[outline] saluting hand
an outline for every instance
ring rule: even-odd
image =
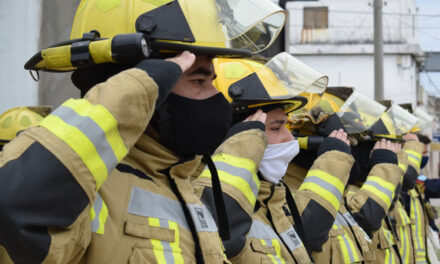
[[[260,109],[258,109],[257,112],[256,112],[245,119],[243,122],[250,121],[259,121],[263,123],[264,124],[266,123],[266,119],[267,117],[266,113],[265,113]]]
[[[340,130],[335,130],[330,133],[328,137],[331,137],[336,138],[342,141],[348,145],[349,146],[350,146],[350,142],[349,142],[347,134],[343,129],[338,129]]]

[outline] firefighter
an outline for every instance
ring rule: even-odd
[[[422,160],[422,155],[424,147],[423,143],[419,142],[417,135],[411,133],[404,136],[405,142],[403,148],[407,155],[408,159],[408,166],[403,180],[401,198],[403,204],[411,222],[411,230],[414,252],[415,263],[429,263],[427,251],[427,234],[429,225],[429,221],[420,192],[416,187],[417,178],[420,173],[420,168]]]
[[[393,200],[390,207],[389,212],[382,222],[381,228],[375,235],[373,239],[373,244],[375,248],[378,263],[414,263],[413,244],[410,227],[410,220],[405,211],[400,199],[400,194],[405,172],[406,172],[408,164],[406,152],[400,149],[400,145],[402,141],[402,136],[410,131],[415,124],[416,118],[407,111],[398,105],[394,104],[390,100],[385,100],[380,102],[388,108],[375,125],[370,129],[369,133],[371,137],[377,140],[385,139],[389,139],[399,144],[399,149],[397,153],[398,157],[398,165],[402,170],[401,178],[395,191]]]
[[[0,220],[2,224],[0,243],[15,263],[57,262],[164,263],[225,263],[219,229],[210,212],[219,208],[207,208],[196,195],[189,178],[200,163],[202,154],[209,156],[224,139],[230,124],[230,105],[211,83],[215,76],[211,60],[212,55],[248,55],[269,45],[284,24],[284,13],[269,2],[252,2],[226,10],[229,2],[219,1],[217,8],[214,1],[179,1],[165,2],[133,0],[107,2],[90,0],[80,2],[73,25],[71,40],[44,50],[32,58],[25,67],[30,69],[58,71],[76,70],[71,78],[82,91],[84,99],[69,99],[40,122],[39,126],[26,131],[4,147],[0,162]],[[248,184],[259,184],[245,176],[255,173],[267,142],[264,132],[259,124],[265,121],[265,114],[251,116],[246,125],[236,124],[237,135],[227,139],[213,157],[235,157],[248,161],[230,173]],[[272,23],[244,20],[238,30],[234,26],[248,10],[256,13],[255,9],[269,12],[261,15]],[[239,200],[243,197],[252,197],[252,191],[234,189],[227,197]],[[158,56],[167,56],[167,60],[145,59],[148,54],[147,45],[152,45]],[[128,48],[133,35],[142,49],[142,55]],[[193,50],[197,55],[187,51],[173,58],[161,51]],[[233,188],[238,181],[224,183],[224,188]],[[253,208],[254,204],[247,200],[242,206]],[[113,53],[115,48],[124,49],[122,53]],[[126,59],[133,52],[139,57]],[[238,144],[243,143],[250,140],[254,144]],[[251,36],[245,37],[250,30]]]
[[[381,198],[388,202],[388,198],[368,185],[378,186],[372,181],[376,180],[388,186],[394,184],[394,178],[388,178],[387,169],[392,170],[397,169],[392,165],[387,163],[387,159],[379,154],[385,154],[392,158],[393,154],[391,144],[378,142],[372,155],[372,161],[376,160],[377,163],[372,162],[371,181],[361,188],[352,185],[360,183],[359,171],[359,141],[351,135],[350,139],[354,148],[352,152],[357,160],[350,173],[349,184],[344,194],[344,203],[337,212],[336,220],[328,225],[333,227],[328,235],[329,239],[322,247],[321,252],[315,252],[314,256],[317,263],[329,263],[333,261],[337,263],[350,263],[357,262],[374,263],[376,259],[372,248],[371,239],[367,232],[371,233],[379,229],[382,219],[377,219],[387,205]],[[319,143],[319,135],[326,136],[334,127],[340,127],[352,134],[359,134],[369,129],[379,118],[386,108],[347,87],[327,88],[324,100],[319,102],[320,109],[326,109],[326,111],[313,111],[305,113],[291,120],[301,125],[297,128],[301,134],[311,134],[305,142],[311,143],[315,141]],[[294,189],[298,189],[304,178],[307,174],[307,170],[316,157],[316,144],[303,144],[302,153],[290,164],[286,181]],[[369,167],[364,170],[364,178],[369,174]],[[384,180],[375,178],[377,172]],[[370,207],[372,211],[365,210]],[[369,162],[367,154],[366,162]],[[386,184],[389,180],[392,184]],[[378,208],[376,204],[382,205]],[[338,115],[333,114],[338,111]]]
[[[338,207],[340,202],[338,193],[342,193],[352,163],[350,159],[348,142],[343,131],[335,131],[322,147],[321,152],[322,156],[315,163],[313,170],[317,175],[310,176],[310,182],[303,192],[293,198],[290,191],[281,181],[284,175],[290,160],[297,154],[299,149],[298,142],[286,128],[287,118],[286,114],[301,109],[305,102],[304,98],[296,95],[304,90],[321,92],[325,89],[327,81],[326,77],[319,74],[286,53],[281,53],[264,64],[249,60],[217,59],[215,65],[218,76],[215,82],[216,87],[231,101],[235,121],[240,120],[249,113],[261,108],[267,113],[266,129],[269,145],[265,152],[259,168],[260,188],[254,215],[249,223],[250,233],[235,250],[237,253],[231,254],[230,259],[233,263],[268,262],[275,263],[310,263],[314,260],[311,254],[312,246],[324,240],[317,236],[310,236],[314,240],[305,241],[305,232],[313,232],[302,228],[302,222],[322,217],[335,219],[332,215],[326,212],[328,206],[334,206]],[[325,186],[327,192],[334,195],[330,203],[315,194],[323,190],[320,184]],[[314,230],[317,234],[328,233],[327,226],[320,225],[318,221]],[[339,166],[339,170],[332,170],[328,165],[336,162]],[[313,182],[318,182],[317,186],[313,186]],[[297,204],[304,206],[298,209]],[[328,180],[328,184],[321,183]]]

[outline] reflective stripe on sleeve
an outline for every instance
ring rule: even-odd
[[[298,190],[308,190],[313,192],[324,198],[325,200],[329,201],[336,211],[339,209],[340,203],[345,186],[340,179],[322,170],[315,169],[309,171],[303,183]]]
[[[110,113],[107,109],[100,105],[91,105],[86,99],[70,99],[58,108],[47,117],[40,122],[40,126],[44,127],[71,147],[78,155],[93,175],[96,182],[96,190],[98,190],[109,174],[128,152],[119,134],[117,121]]]
[[[92,208],[90,209],[91,231],[98,234],[104,234],[104,229],[105,225],[108,215],[108,209],[105,203],[99,193],[98,192],[94,203]]]
[[[387,208],[389,208],[393,199],[395,186],[391,183],[386,181],[379,177],[375,176],[369,176],[366,182],[362,185],[361,190],[366,190],[370,192],[375,195],[386,204]]]
[[[417,166],[417,169],[420,168],[420,167],[422,156],[421,154],[415,151],[411,150],[405,150],[405,153],[406,151],[408,157],[408,161],[412,162],[413,163]]]
[[[215,165],[217,169],[220,181],[229,185],[233,186],[239,190],[246,198],[252,206],[256,204],[256,199],[260,185],[255,164],[252,160],[244,158],[237,157],[222,153],[216,155],[212,158]],[[207,166],[199,177],[204,178],[211,178],[211,174]]]
[[[407,167],[405,164],[399,162],[398,165],[403,171],[405,173],[406,173]]]

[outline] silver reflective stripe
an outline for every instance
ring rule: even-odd
[[[418,224],[418,213],[417,206],[415,198],[411,197],[414,212],[415,220],[415,236],[417,244],[417,251],[421,250],[421,243],[420,239],[418,235],[419,231]]]
[[[369,185],[374,187],[385,194],[390,198],[390,201],[394,200],[393,199],[393,193],[389,190],[382,186],[378,183],[373,181],[368,180],[363,184]]]
[[[345,213],[342,215],[344,219],[348,222],[349,225],[353,226],[357,226],[358,224],[354,219],[351,214],[347,212],[348,213]]]
[[[194,221],[197,231],[200,232],[204,231],[205,232],[217,232],[217,226],[211,214],[205,206],[201,205],[191,204],[187,204],[188,207]]]
[[[391,249],[392,247],[392,246],[386,250],[390,251],[389,252],[390,257],[389,258],[389,264],[395,263],[394,262],[394,256]],[[390,235],[390,233],[386,232],[386,234],[388,241],[392,243]]]
[[[107,140],[105,132],[101,128],[94,120],[86,116],[82,116],[78,114],[72,109],[68,107],[64,106],[60,106],[53,112],[51,114],[60,118],[66,123],[77,128],[92,142],[96,149],[100,157],[105,164],[107,169],[107,172],[110,173],[118,163],[117,158],[111,146]]]
[[[420,162],[420,158],[416,156],[413,154],[406,152],[407,155],[415,159],[419,162]]]
[[[316,176],[307,176],[304,181],[304,183],[309,182],[315,183],[316,184],[320,186],[330,192],[340,201],[342,200],[342,194],[340,190],[333,185],[327,182]]]
[[[91,223],[91,231],[95,233],[97,232],[100,226],[100,221],[99,216],[103,206],[103,201],[101,196],[100,196],[98,192],[97,195],[93,205],[94,213],[95,211],[95,216],[92,222]]]
[[[264,239],[266,244],[266,246],[271,247],[273,246],[272,240],[270,239]],[[278,264],[281,264],[281,261],[277,255],[269,254],[273,256]]]
[[[128,213],[148,217],[153,217],[166,220],[170,220],[176,222],[181,226],[189,231],[189,227],[186,221],[183,210],[179,202],[158,194],[147,191],[137,187],[133,187],[132,193],[128,208]],[[211,232],[217,232],[217,227],[209,211],[203,206],[192,204],[187,204],[196,226],[198,232],[204,231]],[[200,211],[206,221],[202,222],[200,218]]]
[[[349,226],[347,222],[344,217],[343,217],[341,213],[338,212],[335,219],[335,224],[339,225],[340,226]]]
[[[402,226],[403,241],[402,248],[403,246],[403,253],[402,260],[405,261],[407,257],[407,236],[404,226]]]
[[[273,228],[267,225],[262,222],[257,220],[253,220],[250,231],[248,237],[251,238],[262,239],[266,240],[275,239],[279,239]]]
[[[174,263],[175,263],[174,257],[173,255],[173,251],[171,247],[170,242],[161,240],[160,242],[163,247],[164,256],[167,264]],[[161,219],[159,219],[160,227],[168,228],[169,230],[169,225],[167,220]]]
[[[244,179],[249,185],[254,195],[257,196],[258,194],[259,189],[257,185],[254,180],[253,176],[251,172],[244,168],[238,167],[233,166],[227,163],[219,161],[215,161],[214,163],[217,169],[220,170],[224,171],[235,176],[238,176]]]
[[[345,247],[349,255],[351,264],[352,263],[356,261],[355,260],[353,252],[351,247],[350,246],[346,232],[343,233],[342,238],[344,242]],[[349,224],[348,223],[340,212],[338,212],[335,220],[334,225],[338,226],[338,228],[341,228],[341,226],[349,226]]]
[[[300,238],[297,234],[293,227],[290,227],[288,230],[280,234],[280,235],[285,243],[287,244],[287,246],[291,252],[295,251],[297,249],[302,246],[302,242]]]
[[[350,246],[347,235],[345,233],[343,236],[344,243],[347,250],[349,254],[350,259],[350,263],[354,263],[355,261],[354,255],[351,247]]]

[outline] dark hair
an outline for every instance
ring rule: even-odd
[[[429,139],[429,137],[425,135],[421,134],[417,134],[419,133],[416,134],[420,142],[421,142],[426,145],[431,143],[431,139]]]

